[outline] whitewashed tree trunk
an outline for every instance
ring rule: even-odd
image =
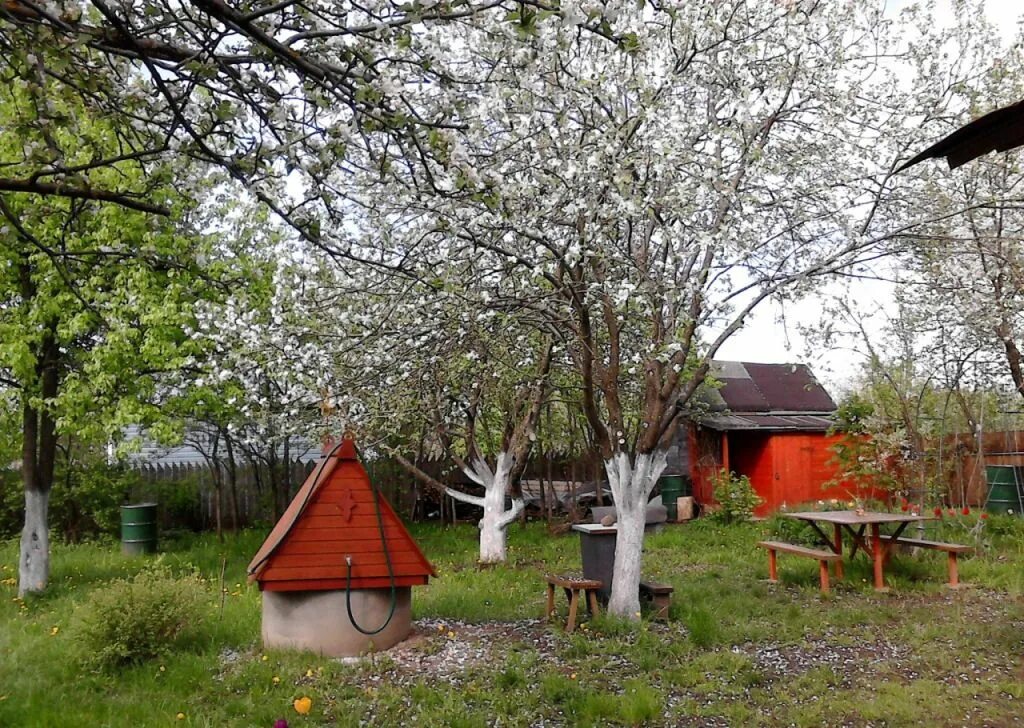
[[[658,450],[653,453],[637,454],[633,463],[627,453],[616,453],[605,465],[616,508],[617,520],[616,548],[614,565],[612,590],[608,606],[609,613],[631,619],[638,619],[640,614],[639,591],[647,503],[651,492],[667,463],[667,450]]]
[[[482,498],[451,489],[445,491],[457,500],[482,507],[485,512],[479,523],[480,535],[480,551],[479,562],[488,564],[505,562],[507,557],[507,528],[516,518],[524,507],[523,499],[513,498],[511,509],[505,510],[505,499],[510,483],[510,476],[513,462],[507,452],[500,452],[493,473],[483,459],[475,459],[464,471],[470,479],[484,487],[484,494]]]
[[[21,537],[19,563],[19,595],[23,597],[26,593],[43,591],[48,583],[50,555],[48,537],[48,502],[51,491],[25,490],[25,523]]]

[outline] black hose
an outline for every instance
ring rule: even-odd
[[[373,493],[378,528],[387,566],[390,585],[390,606],[388,616],[380,627],[374,630],[367,630],[359,625],[353,613],[351,603],[351,590],[352,556],[346,555],[347,572],[346,577],[346,608],[349,619],[353,627],[359,632],[367,636],[373,636],[385,630],[392,620],[396,609],[397,601],[397,590],[394,571],[389,550],[388,550],[380,504],[381,495],[375,484],[371,480],[371,489]]]

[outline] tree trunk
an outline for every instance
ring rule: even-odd
[[[285,437],[283,445],[283,465],[284,469],[283,476],[283,487],[286,494],[285,503],[285,508],[289,504],[294,495],[292,488],[291,452],[290,447],[290,437]]]
[[[657,480],[667,463],[668,449],[661,449],[651,453],[636,454],[634,464],[627,453],[617,452],[605,464],[616,508],[617,520],[616,549],[613,570],[614,577],[608,608],[609,613],[631,619],[638,619],[640,614],[639,591],[647,500]]]
[[[274,510],[274,518],[275,522],[282,516],[288,504],[286,486],[280,472],[279,461],[276,450],[276,446],[268,447],[266,460],[269,480],[273,498]]]
[[[223,544],[224,540],[222,517],[222,493],[223,489],[222,480],[222,476],[219,465],[215,465],[211,474],[213,482],[214,494],[214,514],[216,535],[219,541]]]
[[[39,352],[37,370],[41,396],[44,404],[41,409],[32,405],[29,392],[23,392],[22,459],[22,480],[25,496],[25,521],[20,543],[19,562],[19,595],[46,590],[49,576],[49,562],[48,505],[52,487],[57,446],[55,419],[45,408],[45,403],[56,397],[59,383],[57,364],[59,351],[55,338],[55,324],[51,324],[44,335]]]
[[[484,513],[479,525],[480,531],[480,549],[479,562],[484,563],[503,563],[507,557],[507,541],[506,530],[501,521],[505,511],[504,505],[506,484],[500,483],[496,477],[491,486],[485,489],[484,500]]]
[[[237,533],[240,527],[240,514],[238,490],[237,464],[235,460],[232,439],[228,432],[225,429],[224,436],[227,457],[226,464],[227,475],[231,504],[232,526],[232,530]]]
[[[447,489],[447,493],[454,499],[482,507],[485,512],[479,523],[480,535],[480,553],[479,562],[485,564],[503,563],[507,557],[507,528],[524,508],[524,501],[520,498],[513,498],[511,509],[505,510],[505,498],[509,488],[513,464],[511,456],[506,452],[500,452],[497,458],[495,471],[493,473],[482,459],[477,459],[466,471],[467,476],[484,487],[485,492],[483,497],[472,496],[453,489]]]
[[[25,521],[20,544],[19,577],[19,596],[23,596],[27,593],[43,591],[47,586],[49,574],[48,503],[50,494],[49,490],[25,490]]]

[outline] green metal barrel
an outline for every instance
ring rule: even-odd
[[[1020,470],[1012,466],[986,466],[986,476],[989,489],[985,509],[994,514],[1006,514],[1010,512],[1020,516],[1022,508]]]
[[[126,554],[133,555],[148,553],[155,553],[157,548],[157,503],[142,503],[121,506],[121,530],[122,552]]]
[[[674,522],[678,519],[677,506],[677,498],[689,495],[689,484],[684,476],[680,475],[667,475],[661,477],[658,482],[661,490],[662,503],[666,508],[668,521]]]

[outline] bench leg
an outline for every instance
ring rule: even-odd
[[[955,588],[959,585],[957,553],[950,551],[948,554],[949,587]]]
[[[550,619],[555,610],[555,586],[550,583],[547,586],[547,595],[545,615],[546,620]]]
[[[777,571],[777,562],[776,551],[772,549],[768,549],[769,559],[769,581],[774,582],[778,582]]]
[[[670,604],[670,597],[663,595],[659,595],[653,597],[654,615],[654,619],[660,621],[667,621]]]
[[[575,628],[575,624],[579,599],[579,589],[572,589],[571,592],[569,613],[566,631],[571,633]]]
[[[599,608],[596,590],[587,590],[587,596],[591,615],[594,617],[598,616],[599,612]]]
[[[829,593],[829,577],[828,562],[822,559],[819,563],[819,570],[821,591],[824,595]]]
[[[834,524],[834,541],[835,553],[842,555],[842,528],[840,524]],[[844,571],[841,559],[835,562],[835,576],[838,581],[844,578]]]

